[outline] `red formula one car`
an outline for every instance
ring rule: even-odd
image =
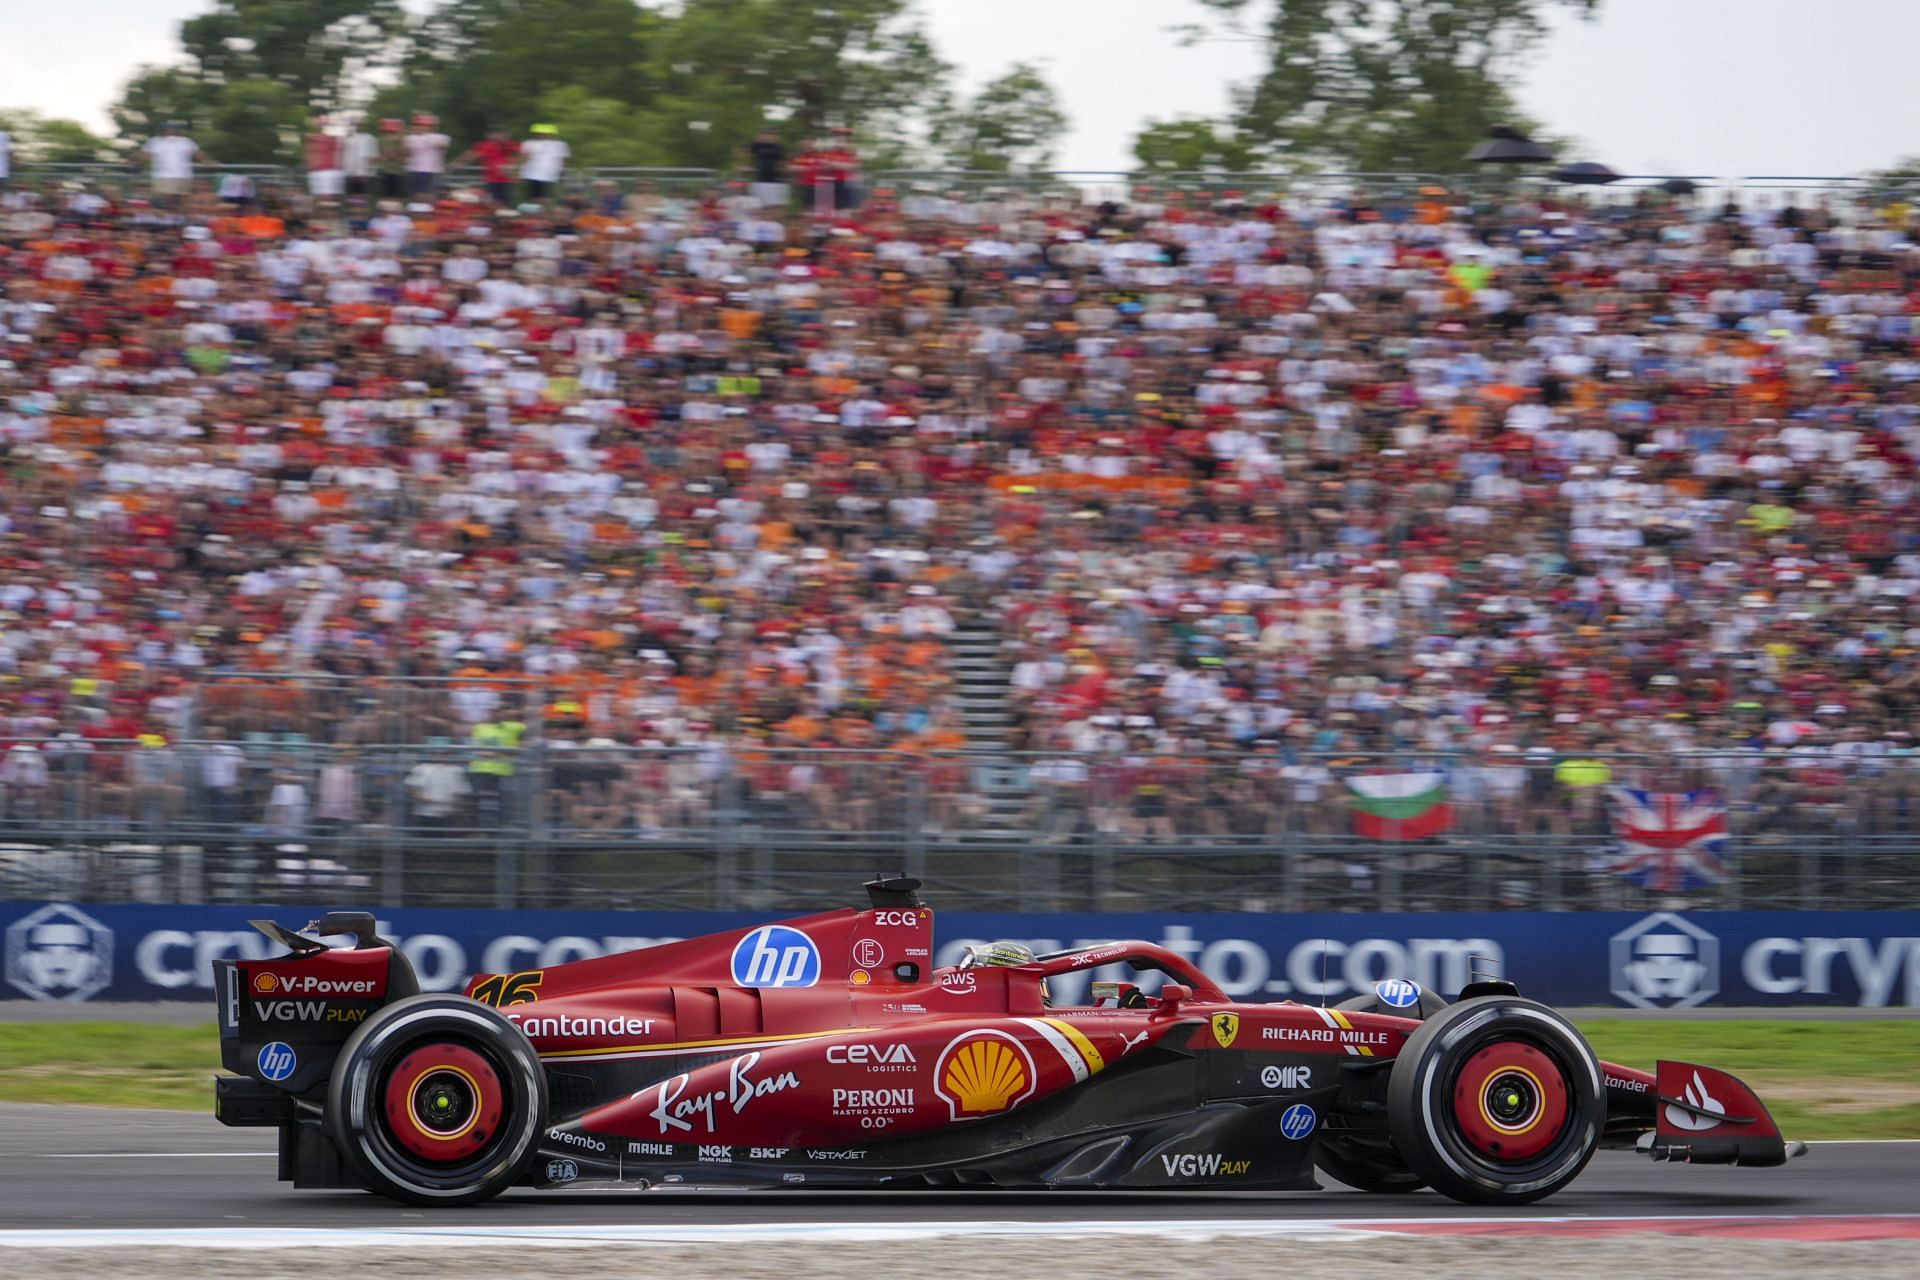
[[[282,959],[217,961],[224,1076],[217,1082],[217,1114],[225,1124],[278,1126],[281,1178],[300,1186],[363,1186],[412,1204],[473,1204],[514,1185],[712,1185],[1316,1190],[1315,1167],[1365,1191],[1398,1192],[1429,1186],[1458,1200],[1486,1204],[1530,1203],[1568,1184],[1601,1145],[1636,1147],[1654,1159],[1775,1166],[1805,1148],[1784,1143],[1764,1105],[1738,1080],[1708,1067],[1662,1061],[1654,1074],[1601,1062],[1569,1021],[1503,982],[1475,982],[1450,1004],[1402,980],[1339,1007],[1233,1002],[1185,958],[1148,942],[1118,942],[1007,963],[931,967],[933,918],[910,879],[869,883],[870,904],[521,973],[475,975],[464,995],[421,995],[406,956],[375,936],[372,916],[336,913],[313,926],[322,935],[355,935],[357,946],[335,948],[267,922],[258,926],[290,949]],[[1093,983],[1087,1007],[1052,1005],[1048,976],[1111,966],[1151,979]]]

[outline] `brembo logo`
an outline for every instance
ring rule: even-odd
[[[561,1144],[603,1154],[607,1151],[607,1145],[603,1142],[586,1135],[551,1128],[548,1132],[549,1139]]]

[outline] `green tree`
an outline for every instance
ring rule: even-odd
[[[1135,140],[1134,151],[1143,169],[1150,172],[1242,172],[1253,165],[1250,149],[1228,124],[1190,116],[1166,120],[1150,120]]]
[[[223,164],[293,163],[299,159],[299,141],[311,111],[292,86],[269,80],[241,79],[230,84],[210,83],[179,67],[148,67],[135,74],[112,111],[123,151],[134,151],[170,121],[175,121],[209,154]]]
[[[650,40],[665,20],[658,11],[638,7],[633,0],[445,0],[414,28],[400,66],[400,82],[375,97],[371,114],[402,115],[425,110],[439,116],[442,126],[461,146],[480,137],[494,124],[518,134],[543,117],[542,96],[565,88],[579,89],[586,99],[634,109],[650,100],[647,57]]]
[[[393,63],[406,16],[399,0],[215,0],[210,11],[181,23],[181,62],[139,69],[111,111],[124,148],[138,147],[168,120],[177,120],[211,154],[226,164],[286,162],[297,158],[299,137],[312,113],[342,110],[363,97],[367,76]]]
[[[1268,52],[1268,66],[1253,82],[1236,88],[1229,122],[1257,163],[1287,166],[1332,166],[1368,170],[1456,171],[1466,152],[1490,125],[1502,122],[1529,128],[1508,87],[1517,66],[1547,32],[1548,13],[1557,8],[1591,15],[1600,0],[1201,0],[1224,18],[1230,30],[1259,39]]]
[[[331,111],[350,106],[358,81],[374,69],[387,65],[397,53],[397,40],[405,25],[405,14],[398,0],[214,0],[212,10],[181,23],[180,40],[190,73],[210,86],[228,87],[261,80],[286,87],[296,100],[319,111]]]
[[[1022,61],[982,87],[979,92],[940,122],[939,139],[946,163],[956,168],[1002,172],[1041,172],[1051,166],[1055,147],[1069,122],[1052,86],[1035,66]]]
[[[12,137],[16,160],[28,163],[84,164],[112,159],[110,145],[77,122],[61,118],[49,118],[30,110],[0,111],[0,129]]]
[[[793,145],[835,124],[852,128],[869,165],[888,167],[912,162],[926,152],[939,111],[950,103],[951,68],[938,57],[920,21],[914,0],[842,0],[798,5],[787,0],[687,0],[652,47],[652,81],[658,95],[651,105],[657,143],[656,164],[726,167],[760,128],[772,125]]]

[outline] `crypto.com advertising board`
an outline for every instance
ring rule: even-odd
[[[1012,938],[1043,952],[1105,940],[1146,939],[1190,957],[1233,998],[1334,1002],[1392,978],[1409,978],[1450,997],[1477,971],[1514,980],[1524,993],[1554,1004],[1659,1008],[1772,1005],[1920,1006],[1920,912],[1764,912],[1332,914],[997,914],[956,912],[936,915],[936,964],[953,964],[971,943]],[[0,998],[75,1001],[209,1000],[212,960],[221,957],[268,958],[280,949],[246,924],[249,918],[271,918],[296,927],[323,913],[312,907],[143,905],[30,902],[0,904],[5,951]],[[380,931],[408,953],[426,990],[458,990],[470,974],[535,968],[759,922],[763,917],[741,913],[620,911],[536,912],[404,908],[379,912]],[[1056,1005],[1082,1001],[1088,980],[1116,975],[1088,973],[1050,979]]]

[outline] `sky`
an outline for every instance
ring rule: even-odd
[[[1555,133],[1580,140],[1572,159],[1597,159],[1625,173],[1731,176],[1852,174],[1920,153],[1920,118],[1912,109],[1911,64],[1920,42],[1920,2],[1901,0],[1603,0],[1597,19],[1555,18],[1553,35],[1525,67],[1519,93],[1523,105]],[[1182,49],[1167,28],[1204,14],[1196,0],[921,0],[937,43],[968,85],[978,85],[1020,59],[1039,63],[1061,94],[1073,126],[1055,158],[1060,168],[1111,172],[1131,165],[1130,141],[1146,118],[1224,110],[1229,85],[1256,72],[1261,52],[1256,44],[1220,40]],[[106,108],[138,64],[170,59],[178,21],[210,6],[208,0],[72,0],[54,5],[2,0],[7,37],[0,45],[0,108],[31,108],[107,130]]]

